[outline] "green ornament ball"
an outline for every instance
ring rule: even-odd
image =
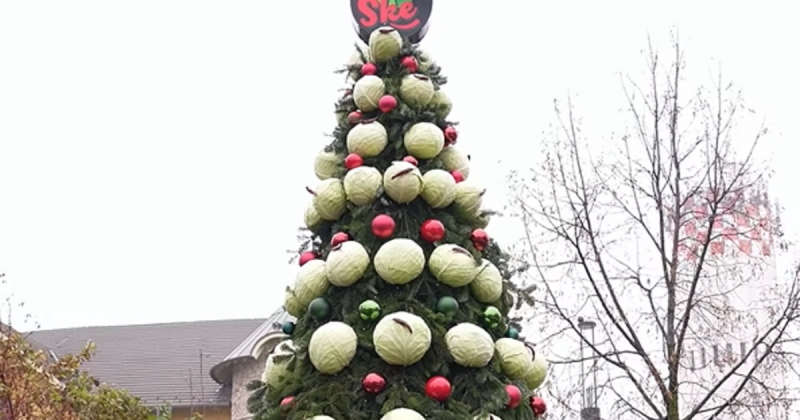
[[[283,323],[281,327],[282,332],[287,335],[291,336],[294,332],[296,326],[294,322],[288,321],[284,323]]]
[[[437,301],[436,307],[436,311],[450,317],[454,316],[458,312],[459,308],[459,304],[455,298],[448,296],[444,296]]]
[[[330,317],[331,313],[331,307],[329,302],[323,298],[316,298],[310,302],[308,308],[308,312],[311,318],[317,321],[322,321]]]
[[[485,325],[489,328],[493,329],[498,327],[502,321],[502,315],[498,308],[493,306],[489,306],[484,310],[483,317],[483,321]]]
[[[375,320],[379,318],[381,314],[381,308],[379,304],[373,300],[366,300],[360,304],[358,308],[359,314],[362,320],[369,321]]]
[[[506,332],[505,335],[506,337],[514,339],[519,339],[519,332],[516,328],[512,327],[509,327]]]

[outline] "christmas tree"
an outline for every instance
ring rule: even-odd
[[[491,213],[481,208],[485,189],[470,179],[470,158],[456,146],[458,133],[448,118],[452,105],[442,88],[446,80],[433,60],[392,27],[382,27],[370,33],[367,43],[357,43],[352,63],[344,69],[353,83],[335,107],[338,121],[331,144],[316,157],[314,170],[321,182],[310,189],[311,202],[304,216],[309,236],[299,257],[300,267],[294,285],[286,290],[285,309],[298,320],[282,325],[286,338],[267,359],[263,380],[252,383],[249,407],[256,420],[395,420],[536,419],[544,413],[544,402],[532,393],[544,380],[548,365],[519,335],[519,328],[507,316],[522,292],[512,284],[506,257],[485,232]]]

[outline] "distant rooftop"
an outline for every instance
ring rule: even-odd
[[[85,366],[91,374],[109,385],[126,390],[139,397],[147,404],[156,405],[168,403],[174,406],[207,405],[228,405],[230,401],[230,382],[221,385],[213,380],[209,373],[212,368],[227,359],[233,349],[238,348],[266,323],[264,319],[246,319],[117,326],[90,327],[50,330],[41,330],[30,333],[29,338],[51,350],[56,356],[78,353],[90,340],[97,345],[96,356]]]

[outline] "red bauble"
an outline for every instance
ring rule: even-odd
[[[386,383],[384,378],[380,375],[376,373],[370,373],[366,375],[362,381],[362,385],[365,391],[371,394],[376,394],[381,392],[384,390]]]
[[[407,162],[415,166],[419,166],[419,162],[417,160],[414,156],[407,156],[403,158],[403,162]]]
[[[487,233],[482,229],[479,228],[472,231],[471,236],[471,240],[474,247],[477,251],[482,251],[489,243],[489,237]]]
[[[507,407],[511,409],[516,408],[520,404],[522,396],[520,389],[516,386],[512,384],[508,384],[505,388],[509,398],[507,405]]]
[[[350,238],[348,234],[344,232],[339,232],[335,234],[334,234],[331,240],[331,247],[333,247],[337,246],[346,241],[350,240]]]
[[[344,160],[344,164],[347,169],[350,170],[354,169],[363,165],[363,158],[357,154],[353,153],[347,155]]]
[[[364,76],[371,75],[375,75],[377,72],[377,67],[374,63],[366,62],[368,63],[363,64],[361,68],[361,74]]]
[[[293,404],[295,396],[289,396],[284,398],[283,398],[280,403],[280,406],[286,408],[287,408]]]
[[[427,220],[421,225],[420,234],[423,240],[432,243],[437,242],[443,239],[445,235],[445,227],[438,219],[434,219]]]
[[[418,69],[418,64],[416,59],[412,56],[406,56],[401,59],[401,64],[405,67],[407,68],[410,73],[416,73]]]
[[[397,105],[397,101],[395,97],[391,95],[383,95],[379,100],[378,106],[381,112],[386,113],[390,112],[395,109]]]
[[[348,122],[352,125],[358,124],[360,122],[363,115],[360,111],[354,111],[348,114]]]
[[[537,396],[532,396],[530,402],[531,407],[535,416],[543,416],[546,412],[546,406],[545,401],[541,398]]]
[[[379,238],[384,239],[389,238],[393,234],[395,227],[395,223],[393,219],[387,215],[383,214],[375,217],[371,224],[372,231],[375,236]]]
[[[435,376],[428,380],[425,387],[425,392],[427,396],[435,400],[442,402],[448,399],[452,391],[452,387],[448,379],[442,376]]]
[[[458,134],[456,130],[453,126],[447,126],[444,130],[444,135],[446,144],[448,145],[452,145],[456,143],[458,136]]]
[[[299,258],[299,264],[301,267],[310,261],[319,258],[319,255],[315,252],[311,251],[302,252]]]
[[[457,184],[458,183],[463,182],[465,178],[461,172],[457,170],[454,170],[450,172]]]

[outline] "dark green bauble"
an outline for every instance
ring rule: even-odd
[[[509,327],[506,332],[505,335],[506,337],[514,339],[519,339],[519,332],[516,328],[512,327]]]
[[[329,318],[331,314],[331,306],[327,300],[323,298],[317,298],[312,300],[308,307],[308,313],[311,318],[317,321],[321,321],[325,320]]]
[[[295,323],[291,321],[286,321],[288,322],[283,323],[281,328],[283,333],[290,336],[294,333],[296,327]]]
[[[380,317],[381,313],[381,308],[379,304],[373,300],[366,300],[359,305],[358,309],[361,319],[367,321],[376,320]]]
[[[436,307],[436,311],[440,313],[444,314],[449,317],[455,316],[459,309],[459,304],[457,300],[452,297],[448,296],[444,296],[437,301]]]
[[[483,314],[482,319],[484,323],[488,328],[492,329],[496,328],[501,324],[502,320],[502,315],[498,308],[492,306],[488,306],[485,310]]]

